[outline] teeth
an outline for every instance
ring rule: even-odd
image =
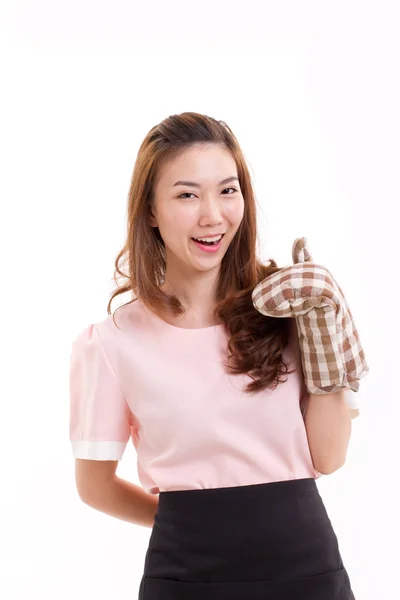
[[[204,241],[208,242],[219,241],[222,237],[222,235],[219,236],[207,238],[192,238],[199,241]]]

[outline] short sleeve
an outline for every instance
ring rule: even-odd
[[[301,393],[300,398],[300,409],[304,420],[307,409],[310,397],[310,393],[308,391],[304,382],[304,379],[302,375]]]
[[[75,458],[98,460],[121,460],[131,433],[130,411],[102,344],[96,325],[90,325],[82,331],[72,343],[72,350],[70,358],[70,414],[69,435],[73,453]]]

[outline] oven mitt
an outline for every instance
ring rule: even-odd
[[[346,388],[355,392],[359,391],[359,380],[369,372],[369,368],[350,309],[340,287],[327,268],[313,263],[306,237],[295,239],[292,249],[293,265],[284,268],[261,281],[253,290],[252,297],[254,307],[263,315],[280,318],[294,317],[296,322],[305,385],[309,393],[316,394],[334,393]],[[346,397],[350,409],[356,409],[358,417],[359,406],[354,400]]]

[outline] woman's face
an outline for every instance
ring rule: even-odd
[[[229,151],[216,144],[208,144],[185,149],[180,156],[164,164],[160,171],[158,180],[154,190],[154,202],[152,208],[152,214],[149,218],[150,225],[158,227],[165,246],[167,267],[169,272],[177,269],[182,275],[194,270],[205,271],[218,267],[240,225],[244,211],[244,201],[238,181],[236,164]],[[224,234],[218,250],[214,252],[207,252],[197,245],[192,238],[215,236],[220,233]],[[178,183],[180,181],[191,182],[196,185]],[[230,177],[237,178],[225,182]]]

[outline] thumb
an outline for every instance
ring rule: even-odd
[[[292,251],[292,256],[293,264],[308,262],[313,262],[313,258],[310,252],[307,238],[303,237],[299,237],[301,238],[296,238],[293,244]]]

